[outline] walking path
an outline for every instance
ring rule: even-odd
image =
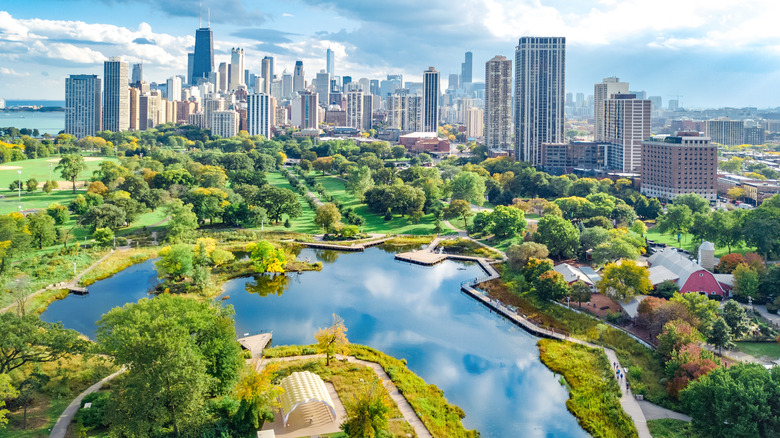
[[[638,402],[647,420],[665,419],[670,418],[690,422],[691,418],[690,416],[667,409],[644,400],[639,400]]]
[[[77,287],[80,280],[83,276],[111,255],[114,251],[110,251],[71,280],[67,282],[56,283],[36,291],[26,297],[27,302],[35,296],[48,290],[63,289],[68,289]],[[17,305],[15,304],[11,304],[1,309],[0,308],[0,313],[4,313]]]
[[[107,382],[113,379],[125,371],[123,369],[106,377],[88,388],[76,397],[68,406],[59,417],[55,425],[52,429],[49,436],[51,438],[65,438],[67,430],[77,411],[80,409],[83,398],[87,395],[98,391]]]
[[[398,407],[404,418],[413,428],[416,434],[420,438],[434,438],[407,400],[399,391],[385,371],[378,363],[358,359],[353,356],[349,356],[335,355],[336,360],[346,360],[351,363],[362,365],[371,368],[382,382],[392,399]],[[324,358],[325,354],[310,355],[263,359],[257,363],[258,370],[262,369],[266,363],[282,361],[289,361],[302,360],[316,358]]]
[[[304,196],[310,197],[314,202],[317,207],[321,206],[324,204],[323,203],[314,193],[310,191],[308,187],[305,183],[301,183],[301,184],[304,188],[306,191],[306,195]],[[299,178],[291,171],[288,170],[291,177],[299,181],[300,182]]]

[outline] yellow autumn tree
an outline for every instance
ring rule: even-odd
[[[316,332],[315,337],[317,344],[317,352],[326,354],[326,366],[329,366],[330,358],[337,354],[346,353],[349,351],[348,346],[349,342],[346,335],[347,329],[342,318],[333,313],[333,324],[329,327],[325,328],[321,328]]]
[[[285,272],[286,260],[284,250],[275,248],[270,242],[262,240],[263,241],[249,243],[245,248],[250,254],[250,259],[256,272],[261,273],[271,273],[276,274]]]
[[[258,372],[256,360],[251,365],[246,367],[244,372],[234,390],[234,394],[239,401],[239,408],[235,415],[236,423],[250,427],[252,431],[261,429],[265,421],[274,419],[273,408],[279,406],[279,396],[284,391],[281,387],[272,384],[272,380],[278,368],[277,364],[269,363]]]

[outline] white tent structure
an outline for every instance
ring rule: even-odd
[[[308,371],[293,373],[281,381],[280,385],[283,391],[280,397],[282,406],[283,418],[285,428],[290,424],[291,416],[300,417],[311,425],[334,421],[337,417],[334,403],[323,380],[317,375]]]

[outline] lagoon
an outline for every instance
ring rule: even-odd
[[[483,437],[588,437],[564,406],[568,395],[556,376],[539,361],[536,339],[459,291],[462,281],[482,275],[479,266],[447,261],[431,268],[394,261],[393,254],[377,247],[361,253],[341,253],[303,249],[297,258],[324,261],[323,271],[289,275],[286,285],[277,278],[274,284],[266,284],[267,279],[240,278],[225,283],[225,303],[235,306],[237,335],[273,330],[273,345],[313,343],[316,329],[329,325],[333,312],[344,318],[350,341],[371,346],[393,356],[406,359],[411,370],[444,391],[446,398],[466,411],[465,426],[479,430]],[[152,262],[148,261],[92,285],[87,297],[72,296],[52,304],[41,316],[45,321],[61,321],[68,327],[94,337],[94,322],[110,308],[140,299],[156,280]]]

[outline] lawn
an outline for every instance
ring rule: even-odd
[[[675,247],[691,251],[692,254],[696,252],[698,247],[693,240],[693,236],[689,234],[682,234],[680,243],[678,243],[676,234],[662,234],[657,227],[647,230],[646,238],[657,243],[663,243]],[[731,247],[732,253],[741,253],[754,252],[756,248],[741,246],[737,247]],[[729,253],[728,248],[724,247],[716,247],[715,256],[720,257]]]
[[[356,197],[345,190],[344,181],[332,176],[325,176],[317,175],[316,180],[323,185],[329,194],[342,203],[345,207],[349,207],[353,208],[355,212],[366,219],[366,223],[363,228],[363,232],[385,234],[404,234],[423,235],[434,234],[435,218],[432,214],[425,215],[418,224],[413,224],[406,217],[394,216],[392,220],[386,222],[382,215],[371,212],[365,204],[360,203]],[[445,228],[444,234],[454,234],[454,232],[447,232]],[[460,224],[454,223],[455,227]]]
[[[7,214],[21,210],[40,209],[44,209],[53,203],[57,203],[67,206],[75,196],[71,190],[56,190],[49,194],[39,191],[32,193],[22,192],[21,201],[20,203],[16,193],[9,195],[9,192],[5,186],[5,190],[0,192],[0,194],[4,194],[5,198],[0,198],[0,214]],[[87,192],[83,190],[77,190],[77,194],[83,194]]]
[[[780,343],[774,342],[736,342],[736,348],[742,352],[753,356],[757,358],[766,357],[776,360],[780,358]]]
[[[674,419],[659,419],[646,421],[653,438],[694,438],[699,436],[690,430],[690,423],[685,421]]]
[[[303,213],[300,217],[290,220],[291,228],[284,228],[283,221],[276,225],[265,224],[264,230],[283,231],[288,231],[309,234],[321,233],[321,229],[314,223],[315,211],[309,205],[302,196],[299,195],[299,200]],[[266,179],[269,184],[280,187],[289,189],[295,192],[287,180],[280,174],[276,172],[271,172],[266,175]],[[288,218],[285,214],[284,219]]]

